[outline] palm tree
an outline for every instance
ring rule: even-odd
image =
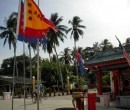
[[[54,54],[50,57],[50,61],[52,61],[56,62],[57,60],[56,59],[56,55]]]
[[[0,34],[0,38],[3,39],[4,39],[4,46],[6,43],[8,39],[9,49],[11,49],[11,45],[13,45],[14,49],[14,61],[13,74],[13,78],[15,74],[16,58],[16,34],[17,20],[18,14],[14,12],[12,13],[11,14],[7,20],[6,23],[6,27],[0,26],[0,29],[4,31],[1,33]],[[12,110],[13,108],[13,104],[14,90],[14,77],[13,79],[13,85],[12,89],[13,87],[12,92]]]
[[[87,28],[83,25],[81,25],[82,19],[81,21],[80,17],[76,16],[72,18],[74,19],[71,21],[70,19],[69,22],[72,26],[72,27],[68,29],[67,33],[71,31],[71,39],[73,36],[74,42],[74,47],[76,50],[76,43],[79,39],[80,36],[83,36],[84,33],[82,29]]]
[[[70,54],[71,51],[68,47],[63,50],[65,51],[61,51],[60,57],[61,55],[60,60],[60,61],[66,63],[64,64],[69,64],[69,66],[71,62],[72,64],[71,53]]]
[[[47,42],[47,47],[50,47],[46,49],[48,49],[48,52],[52,52],[51,48],[53,48],[56,54],[56,57],[58,61],[58,56],[56,48],[56,46],[59,46],[59,41],[60,41],[64,42],[64,38],[66,38],[66,36],[67,26],[63,25],[61,25],[62,20],[63,22],[63,17],[59,17],[58,14],[59,13],[55,13],[51,14],[50,20],[52,21],[55,26],[57,30],[57,32],[56,32],[53,30],[51,28],[47,34],[47,38],[48,44]],[[61,71],[59,66],[60,74],[60,76],[61,74],[62,76]],[[63,87],[63,83],[62,82],[62,87]],[[60,80],[62,81],[62,79]]]
[[[8,41],[9,47],[9,49],[11,49],[11,45],[13,45],[14,49],[14,53],[16,50],[16,34],[17,20],[17,15],[18,17],[17,13],[13,12],[6,21],[6,27],[0,26],[0,30],[2,30],[2,33],[0,33],[0,38],[3,39],[4,39],[4,47],[7,41]]]
[[[74,45],[75,55],[75,59],[76,57],[76,43],[79,39],[80,36],[83,36],[84,33],[82,29],[87,28],[83,25],[81,25],[82,19],[81,21],[80,17],[76,16],[74,18],[73,16],[72,22],[70,19],[69,22],[72,26],[72,27],[68,29],[67,33],[71,31],[71,39],[73,37],[74,41]],[[76,65],[76,73],[78,74],[77,66],[77,62]]]
[[[57,51],[56,50],[56,46],[59,46],[59,40],[63,42],[64,42],[64,38],[67,38],[65,32],[66,34],[67,28],[65,25],[61,25],[61,23],[63,20],[63,18],[62,17],[58,17],[58,14],[56,13],[52,14],[51,15],[50,21],[51,20],[55,26],[57,30],[57,32],[56,32],[52,29],[51,28],[47,34],[47,41],[48,41],[47,45],[50,45],[48,49],[53,48],[55,52],[57,57],[58,57]]]
[[[42,48],[44,51],[45,53],[47,51],[48,52],[50,61],[51,61],[51,56],[50,55],[53,51],[52,46],[53,48],[51,41],[47,41],[47,44],[43,44]]]
[[[106,51],[108,49],[112,49],[113,47],[112,43],[111,42],[110,43],[108,39],[104,39],[100,44],[101,51]]]
[[[36,44],[30,43],[28,45],[29,52],[30,64],[30,80],[32,80],[32,68],[31,55],[31,46],[33,48],[34,54],[36,49]]]
[[[2,32],[0,34],[0,38],[3,39],[4,39],[4,43],[3,46],[5,46],[5,45],[8,40],[9,48],[10,49],[11,49],[11,45],[13,45],[14,51],[14,56],[17,56],[16,55],[16,34],[17,20],[18,14],[16,12],[12,12],[7,20],[6,18],[5,20],[6,26],[5,27],[1,26],[0,25],[0,30],[2,30]],[[15,71],[16,57],[14,57],[14,69]],[[16,71],[17,69],[17,64],[16,66]]]

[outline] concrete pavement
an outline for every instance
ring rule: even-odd
[[[64,96],[54,96],[50,97],[46,100],[42,99],[42,103],[39,103],[39,110],[74,110],[73,107],[72,103],[71,99],[72,101],[72,96],[70,95],[66,95]],[[14,101],[14,110],[24,110],[24,100],[23,98],[19,99],[15,98]],[[0,100],[0,110],[11,110],[11,105],[12,105],[11,101],[13,100]],[[125,109],[120,109],[115,107],[112,101],[110,104],[110,107],[105,107],[101,105],[98,103],[96,103],[96,110],[123,110]],[[37,110],[37,103],[33,103],[31,98],[27,98],[26,101],[26,110]],[[84,102],[85,106],[85,110],[87,110],[87,101]],[[62,108],[63,109],[58,109],[58,108]]]

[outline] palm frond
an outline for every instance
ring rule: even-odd
[[[8,29],[2,26],[0,26],[0,30],[5,30]]]
[[[71,34],[70,38],[72,38],[72,34],[73,36],[74,31],[72,31]]]
[[[63,17],[61,17],[58,19],[57,20],[55,23],[56,26],[60,24],[63,19]]]
[[[73,28],[69,28],[66,32],[68,34],[72,29]]]
[[[79,35],[83,36],[84,33],[83,32],[81,29],[79,29],[76,31],[80,34]]]
[[[7,42],[7,38],[5,38],[3,46],[5,46],[6,42]]]
[[[86,26],[80,25],[78,25],[78,28],[86,28]]]

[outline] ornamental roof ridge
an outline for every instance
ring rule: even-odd
[[[122,52],[121,48],[117,47],[115,47],[115,48],[107,50],[103,52],[104,51],[99,51],[97,52],[91,57],[87,60],[85,65],[91,65],[96,64],[109,62],[116,61],[123,59],[125,59],[122,53]],[[126,50],[130,57],[130,44],[128,45],[123,46]]]

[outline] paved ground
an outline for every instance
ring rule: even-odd
[[[67,95],[63,96],[54,96],[50,97],[46,100],[44,100],[43,98],[42,103],[39,104],[39,110],[74,110],[72,104],[71,99],[72,99],[71,95]],[[14,99],[14,110],[24,110],[24,99],[22,98],[20,99]],[[0,110],[11,110],[11,104],[12,106],[11,100],[0,100]],[[111,102],[110,105],[110,107],[105,107],[98,103],[96,103],[97,107],[96,105],[96,110],[123,110],[125,109],[120,109],[115,107],[113,102]],[[26,110],[37,110],[37,104],[32,102],[32,99],[31,98],[27,98],[26,101]],[[84,104],[85,102],[85,110],[87,110],[87,103],[85,100]]]

